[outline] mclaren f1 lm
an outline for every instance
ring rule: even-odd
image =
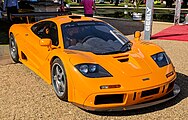
[[[140,40],[140,32],[136,32],[134,40],[129,40],[119,31],[104,21],[98,19],[80,16],[66,15],[42,20],[31,24],[15,24],[11,27],[9,32],[10,54],[14,62],[21,62],[37,74],[49,84],[52,84],[55,93],[59,99],[70,102],[84,109],[93,111],[110,110],[124,110],[141,108],[157,104],[169,100],[174,97],[180,92],[180,88],[175,84],[176,74],[174,67],[170,59],[164,50],[156,44]]]

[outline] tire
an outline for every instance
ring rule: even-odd
[[[67,86],[67,82],[65,70],[63,66],[63,65],[62,61],[58,58],[56,58],[53,62],[51,66],[51,73],[52,85],[55,92],[58,98],[64,101],[68,101],[68,95]]]
[[[9,47],[10,55],[12,59],[15,63],[19,63],[19,58],[18,51],[18,47],[15,39],[13,34],[11,32],[9,39]]]

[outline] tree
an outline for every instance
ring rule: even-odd
[[[135,10],[133,10],[137,13],[138,13],[140,5],[143,1],[144,0],[135,0]]]

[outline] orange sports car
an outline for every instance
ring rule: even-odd
[[[22,63],[32,70],[49,84],[52,84],[55,93],[59,99],[70,102],[84,109],[93,111],[110,110],[108,111],[117,110],[125,110],[134,109],[151,106],[168,100],[176,96],[180,92],[180,88],[175,84],[176,74],[174,67],[170,59],[162,48],[152,43],[140,40],[140,32],[136,32],[134,40],[128,40],[123,34],[107,23],[101,20],[80,16],[69,15],[65,16],[60,16],[39,21],[33,24],[15,24],[11,27],[9,32],[10,54],[13,60],[13,61]]]

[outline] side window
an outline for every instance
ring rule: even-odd
[[[49,31],[50,37],[50,38],[52,41],[52,45],[53,45],[57,46],[59,43],[58,36],[58,32],[57,25],[55,23],[51,22]]]
[[[38,23],[32,26],[31,30],[35,33],[34,34],[41,38],[44,38],[44,33],[45,25],[48,23],[44,22],[39,22],[41,23]]]
[[[58,46],[57,45],[59,44],[58,37],[58,33],[57,26],[54,22],[48,21],[43,21],[45,22],[41,22],[36,24],[31,27],[31,29],[35,35],[36,35],[40,38],[42,39],[43,38],[48,38],[52,40],[52,45]]]

